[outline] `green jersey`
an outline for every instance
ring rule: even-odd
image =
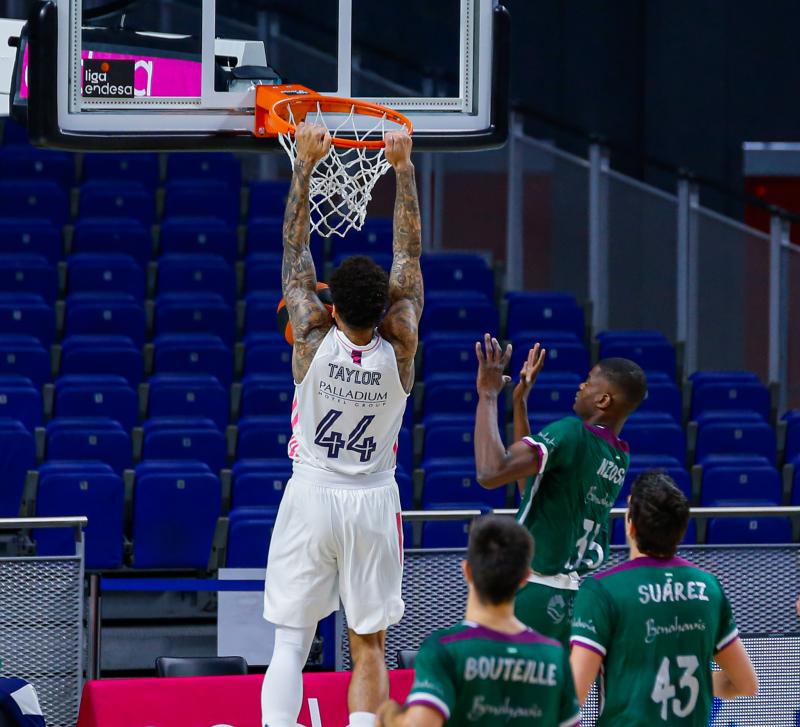
[[[574,572],[583,574],[603,564],[609,549],[608,517],[622,486],[630,461],[628,445],[606,428],[587,424],[575,417],[568,417],[549,424],[539,434],[523,438],[524,442],[539,452],[541,469],[538,475],[528,479],[517,516],[517,521],[528,529],[536,544],[532,567],[536,573],[546,576]]]
[[[407,701],[408,705],[425,705],[441,713],[447,723],[458,725],[470,724],[479,727],[513,724],[570,727],[579,724],[580,716],[567,651],[556,641],[546,638],[529,628],[515,635],[498,632],[472,622],[465,621],[455,626],[435,632],[423,643],[415,662],[415,680]]]
[[[716,577],[679,558],[661,559],[640,557],[586,580],[581,586],[574,607],[571,644],[597,652],[604,658],[600,688],[601,714],[596,727],[624,724],[628,727],[653,727],[657,725],[679,725],[683,727],[707,727],[713,700],[711,662],[713,655],[739,638],[729,603]]]

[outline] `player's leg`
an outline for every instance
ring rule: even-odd
[[[348,691],[348,705],[350,716],[350,727],[372,727],[375,723],[375,715],[379,706],[389,698],[389,685],[388,672],[385,662],[385,631],[360,635],[350,628],[349,633],[350,652],[353,665],[351,679]]]
[[[302,671],[308,657],[318,621],[338,608],[338,581],[335,546],[331,529],[331,504],[330,491],[304,482],[293,477],[287,485],[279,510],[271,541],[267,566],[264,602],[264,618],[277,626],[272,658],[263,682],[261,698],[262,724],[272,727],[295,727],[302,702]]]
[[[528,582],[518,593],[515,600],[515,614],[518,619],[531,628],[548,637],[559,641],[568,648],[571,621],[574,599],[577,592],[572,590],[555,588],[541,584]]]
[[[302,672],[308,658],[317,626],[301,628],[276,626],[273,654],[262,684],[261,698],[262,724],[268,727],[295,727],[302,704],[303,687]]]
[[[339,590],[349,626],[353,672],[348,697],[351,727],[373,725],[377,708],[389,696],[388,677],[384,659],[385,629],[402,618],[404,606],[401,596],[402,584],[402,528],[399,498],[394,482],[385,486],[340,492],[339,507],[341,530],[339,560]]]

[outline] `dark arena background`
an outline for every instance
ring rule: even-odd
[[[407,115],[414,125],[414,157],[421,213],[425,299],[413,387],[398,440],[396,477],[403,511],[405,618],[388,631],[386,657],[396,695],[409,686],[400,653],[463,617],[466,589],[460,570],[471,519],[493,510],[513,516],[519,499],[515,485],[487,491],[475,479],[475,341],[488,331],[515,347],[509,372],[515,380],[533,341],[549,351],[529,404],[532,431],[571,413],[575,391],[598,359],[621,356],[638,362],[648,376],[648,396],[620,435],[631,444],[631,466],[609,523],[613,547],[606,569],[627,558],[622,518],[633,478],[651,468],[665,469],[688,497],[693,513],[680,554],[719,577],[760,681],[758,696],[713,704],[713,727],[797,727],[800,723],[800,111],[797,2],[631,0],[407,0],[401,4],[366,0],[0,0],[0,677],[21,677],[35,686],[47,727],[258,727],[260,684],[271,654],[275,628],[261,618],[267,552],[279,504],[291,474],[292,352],[275,325],[281,290],[282,222],[292,168],[276,138],[258,127],[254,87],[286,84],[383,103]],[[351,665],[343,611],[321,621],[305,672],[304,726],[344,727],[344,673]],[[321,282],[349,255],[366,255],[390,269],[395,187],[391,172],[374,184],[363,229],[328,237],[312,233],[311,251]],[[209,661],[188,678],[171,680],[156,671],[158,657],[233,657],[240,673],[197,684]],[[511,384],[500,398],[501,433],[511,442]],[[594,726],[599,705],[593,689],[581,724]]]

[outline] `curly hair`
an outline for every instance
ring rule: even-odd
[[[389,275],[369,257],[361,256],[354,256],[345,259],[330,277],[329,286],[337,315],[349,326],[355,329],[371,329],[378,325],[387,307],[389,296]]]

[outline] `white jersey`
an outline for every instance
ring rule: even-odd
[[[303,469],[309,467],[338,475],[358,477],[380,473],[393,474],[396,463],[397,443],[408,395],[402,387],[393,346],[376,333],[369,345],[356,346],[334,325],[324,338],[303,381],[296,385],[291,415],[292,435],[288,447],[289,457]]]

